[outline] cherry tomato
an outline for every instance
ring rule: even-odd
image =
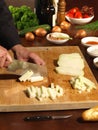
[[[71,13],[69,12],[65,15],[72,18],[75,16]]]
[[[79,9],[78,7],[75,7],[71,9],[70,8],[69,13],[75,14]]]
[[[84,18],[88,18],[91,17],[87,14],[84,14],[83,17]]]
[[[77,11],[74,16],[74,18],[83,18],[82,13],[79,11]]]

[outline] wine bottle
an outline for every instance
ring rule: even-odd
[[[37,14],[39,21],[40,24],[49,24],[52,28],[53,24],[53,16],[55,13],[55,9],[53,5],[53,1],[51,0],[39,0],[37,8]]]

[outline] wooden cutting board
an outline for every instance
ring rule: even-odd
[[[18,82],[17,79],[18,77],[14,75],[15,76],[5,73],[7,72],[3,69],[0,70],[0,112],[4,112],[21,111],[34,111],[53,110],[60,110],[77,109],[88,108],[98,104],[98,88],[98,84],[94,77],[94,76],[89,67],[82,54],[80,50],[77,46],[64,46],[60,47],[41,47],[27,48],[29,49],[34,52],[35,52],[41,56],[46,62],[47,67],[48,71],[48,80],[47,85],[48,85],[52,82],[55,84],[59,84],[64,90],[64,95],[54,100],[48,99],[43,99],[43,101],[38,101],[37,99],[33,98],[28,98],[26,94],[25,95],[25,90],[27,87],[33,85],[30,83],[31,84],[25,83],[26,84]],[[90,93],[84,92],[80,94],[77,90],[72,89],[71,84],[70,86],[69,80],[70,76],[62,75],[56,73],[55,71],[56,63],[60,54],[65,53],[73,53],[76,52],[80,54],[84,60],[85,66],[84,70],[85,74],[85,77],[89,78],[91,80],[96,84],[97,88],[96,90],[94,90],[91,92]],[[37,85],[39,86],[44,83],[39,84],[39,83],[35,85]],[[75,65],[75,63],[72,64]]]

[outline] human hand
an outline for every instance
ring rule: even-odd
[[[4,47],[0,46],[0,68],[5,67],[7,67],[12,61],[12,59],[10,55],[6,49]]]
[[[30,51],[21,45],[20,44],[16,44],[18,45],[15,45],[12,49],[15,53],[17,59],[24,61],[31,61],[37,64],[41,65],[45,65],[45,62],[42,60],[44,59],[42,59],[36,54]]]

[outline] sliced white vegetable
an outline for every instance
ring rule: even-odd
[[[56,88],[56,94],[58,97],[63,95],[63,89],[58,85],[57,84],[55,90]]]
[[[24,82],[31,77],[34,73],[32,70],[29,70],[23,74],[19,79],[20,81],[24,81]]]
[[[54,100],[55,98],[56,100],[56,93],[55,89],[49,88],[47,90],[49,94],[49,97]]]
[[[39,75],[35,76],[37,75],[33,76],[32,76],[27,79],[27,80],[31,82],[42,81],[44,79],[43,76]]]
[[[42,95],[41,94],[42,98],[46,98],[50,96],[49,95],[46,87],[43,86],[41,87]]]
[[[58,62],[57,60],[58,67],[55,68],[57,72],[57,73],[66,75],[70,75],[75,76],[84,75],[84,70],[83,72],[84,66],[84,61],[80,55],[79,53],[72,53],[70,54],[61,54],[59,57]]]
[[[90,87],[92,87],[96,88],[94,83],[90,80],[82,76],[80,77],[81,79],[84,83],[85,84]]]
[[[41,94],[42,96],[41,89],[38,87],[36,87],[36,97],[37,99],[42,100]]]
[[[70,75],[75,76],[84,75],[84,71],[81,69],[70,67],[64,67],[60,66],[55,68],[57,72],[58,73],[66,75]]]
[[[63,88],[58,85],[54,85],[54,83],[51,83],[51,87],[47,87],[43,86],[39,87],[35,86],[37,87],[31,86],[26,89],[26,91],[27,93],[30,98],[36,98],[41,101],[44,99],[42,98],[49,98],[53,100],[57,98],[56,97],[64,96],[63,95]]]
[[[32,82],[41,81],[45,78],[39,74],[40,73],[34,74],[35,73],[31,70],[29,70],[25,72],[19,79],[22,83],[23,80],[23,82],[28,81]]]
[[[76,77],[72,77],[70,81],[71,84],[73,88],[78,90],[81,91],[85,91],[89,92],[93,89],[96,89],[96,87],[94,83],[90,80],[87,78],[83,76],[80,76]]]
[[[27,90],[28,95],[31,99],[32,98],[36,97],[36,94],[32,91],[31,87],[28,87]]]
[[[36,97],[36,94],[37,92],[34,86],[32,86],[31,88],[30,86],[32,93],[32,97]]]
[[[76,67],[80,69],[83,69],[84,67],[84,62],[80,55],[77,53],[72,53],[70,54],[61,54],[59,57],[59,58],[58,62],[57,62],[59,66],[67,67],[71,67],[76,68]],[[78,63],[78,64],[77,65],[77,63]]]

